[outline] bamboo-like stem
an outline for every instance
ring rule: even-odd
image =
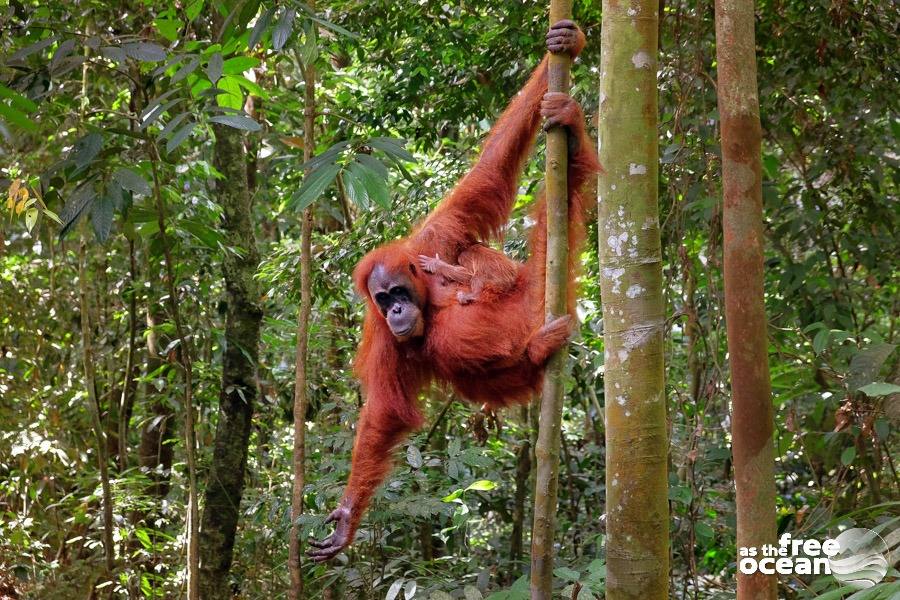
[[[551,360],[547,368],[542,392],[538,436],[535,448],[536,470],[532,544],[531,596],[533,600],[548,600],[552,597],[554,536],[555,538],[562,408],[564,399],[564,371],[566,352],[561,349]],[[546,145],[546,189],[547,237],[545,304],[547,322],[567,313],[568,264],[567,133],[563,127],[548,130]],[[571,57],[560,54],[550,54],[548,92],[568,92]],[[572,0],[550,0],[550,24],[572,17]]]

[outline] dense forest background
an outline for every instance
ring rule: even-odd
[[[234,561],[220,567],[222,593],[244,598],[284,597],[288,587],[297,327],[300,312],[303,214],[311,215],[309,346],[306,350],[305,481],[299,537],[321,536],[347,476],[353,432],[362,399],[351,370],[363,310],[349,277],[363,253],[408,231],[467,169],[492,121],[542,56],[547,5],[537,2],[279,2],[19,2],[0,2],[0,191],[0,593],[13,598],[176,597],[185,588],[187,491],[194,470],[203,524],[234,512],[238,526],[233,540],[200,539],[201,552],[228,552]],[[762,0],[757,3],[757,51],[763,142],[767,314],[775,422],[778,530],[800,538],[822,538],[838,524],[896,528],[900,494],[897,429],[900,423],[898,179],[900,11],[895,3],[875,0]],[[729,370],[723,316],[721,192],[713,2],[660,1],[660,202],[667,318],[665,353],[668,407],[671,598],[734,598],[734,486],[730,458]],[[303,585],[309,598],[525,598],[535,410],[484,413],[435,387],[424,400],[427,426],[404,447],[349,553],[328,564],[302,563]],[[604,583],[604,361],[595,231],[593,223],[580,279],[580,333],[570,347],[560,473],[557,587],[566,598],[602,598]],[[597,132],[600,3],[578,1],[574,12],[589,41],[573,72],[574,91]],[[542,179],[540,140],[503,246],[510,255],[524,257],[528,208]],[[812,598],[841,587],[832,577],[783,579],[779,598]],[[195,405],[196,454],[185,443],[186,401]],[[245,473],[238,507],[217,494]],[[243,332],[242,343],[223,350],[227,327]],[[247,379],[246,365],[259,361],[250,387],[228,382]],[[237,422],[230,442],[220,431]]]

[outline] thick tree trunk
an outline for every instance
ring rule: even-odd
[[[662,292],[661,255],[657,199],[658,178],[657,123],[657,0],[636,0],[626,3],[604,0],[601,51],[599,154],[605,169],[598,186],[598,217],[605,354],[607,569],[607,600],[664,600],[668,598],[669,547],[666,404],[663,361],[664,303]]]
[[[715,10],[718,82],[718,103],[721,122],[724,201],[723,213],[725,308],[732,387],[732,447],[736,487],[737,547],[759,547],[776,542],[773,429],[773,410],[768,366],[763,263],[763,216],[761,190],[761,133],[756,68],[754,25],[754,4],[752,0],[716,0]],[[738,599],[743,600],[774,600],[777,596],[777,577],[760,574],[744,575],[738,572]]]
[[[213,153],[213,165],[224,177],[216,182],[216,197],[224,212],[223,227],[227,246],[240,249],[240,254],[229,252],[223,254],[223,271],[227,305],[221,387],[213,455],[208,478],[200,534],[201,575],[200,580],[201,597],[206,600],[232,597],[228,577],[230,569],[244,483],[252,416],[258,392],[257,379],[260,327],[262,316],[254,274],[259,260],[254,234],[242,136],[239,130],[223,125],[214,125],[215,143]]]
[[[531,596],[533,600],[549,600],[552,596],[554,542],[556,526],[557,496],[562,412],[565,388],[565,362],[567,354],[563,349],[553,357],[548,365],[543,386],[537,442],[535,446],[536,464],[532,547]],[[547,132],[546,184],[547,240],[545,306],[548,321],[567,313],[568,263],[568,169],[567,134],[563,128],[554,128]],[[568,93],[571,60],[568,55],[550,55],[548,91]],[[550,0],[550,24],[572,17],[571,0]]]

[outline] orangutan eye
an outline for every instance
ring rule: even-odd
[[[374,299],[379,306],[385,307],[390,304],[391,296],[387,293],[383,292],[379,292],[375,295]]]
[[[394,297],[406,297],[407,293],[405,288],[400,286],[393,286],[389,291],[390,295]]]

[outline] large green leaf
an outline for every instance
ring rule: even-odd
[[[222,124],[235,128],[248,131],[257,131],[261,129],[261,125],[256,121],[248,116],[244,115],[219,115],[208,118],[212,122]]]
[[[107,194],[98,197],[92,205],[91,212],[91,219],[93,228],[97,241],[101,243],[105,243],[109,236],[112,224],[114,209],[114,200]]]
[[[292,211],[297,212],[304,210],[317,199],[334,180],[341,168],[339,164],[331,163],[320,167],[308,174],[299,190],[293,195],[286,208]]]
[[[59,216],[62,226],[59,233],[59,240],[63,239],[74,226],[85,210],[89,208],[93,199],[97,196],[93,186],[93,180],[83,185],[74,192],[69,198]]]

